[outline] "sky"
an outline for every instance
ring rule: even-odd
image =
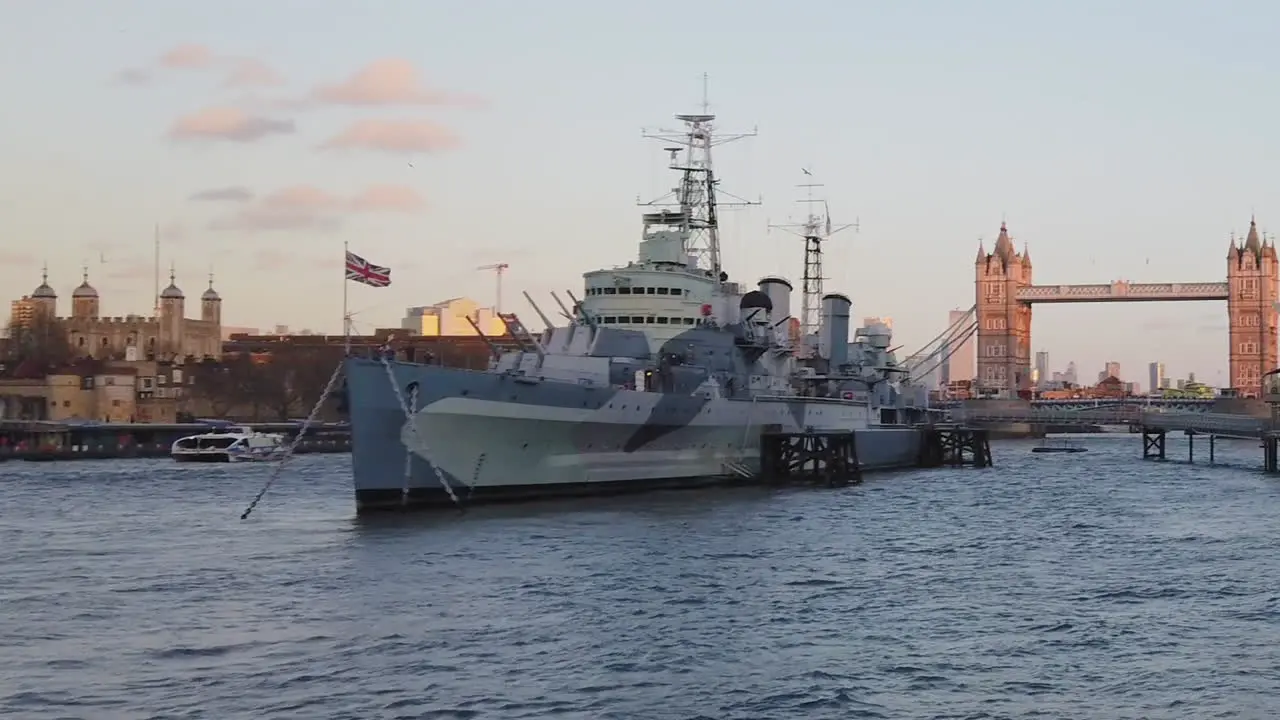
[[[658,197],[671,185],[660,144],[641,137],[641,128],[671,127],[671,115],[700,108],[704,73],[721,132],[758,130],[758,135],[716,149],[722,189],[763,203],[726,214],[723,235],[726,268],[735,279],[802,274],[802,242],[768,226],[798,218],[802,166],[822,184],[836,222],[859,222],[828,245],[826,290],[850,295],[855,316],[890,316],[904,351],[923,345],[947,326],[947,310],[974,305],[973,263],[980,237],[991,247],[1002,219],[1032,255],[1037,283],[1222,281],[1230,234],[1246,232],[1250,216],[1280,231],[1280,116],[1274,83],[1280,68],[1268,29],[1280,25],[1280,5],[1257,2],[857,2],[603,2],[584,0],[192,0],[0,0],[0,286],[14,299],[37,286],[43,262],[64,301],[86,266],[107,314],[147,313],[153,302],[153,227],[161,227],[161,265],[194,300],[213,271],[226,325],[341,331],[343,246],[393,270],[390,289],[348,288],[357,330],[398,325],[405,308],[462,295],[493,304],[496,277],[478,266],[505,261],[504,308],[534,317],[519,294],[581,289],[583,272],[633,260],[640,231],[638,198]],[[1227,359],[1225,302],[1035,307],[1032,349],[1049,351],[1054,370],[1076,361],[1084,378],[1117,360],[1126,379],[1145,381],[1147,362],[1164,361],[1169,374],[1222,383]]]

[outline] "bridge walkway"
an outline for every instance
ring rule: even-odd
[[[1270,419],[1250,416],[1223,413],[1175,411],[1148,409],[1139,406],[1119,407],[1118,406],[1075,410],[1034,408],[1027,411],[994,410],[989,411],[960,408],[950,410],[950,415],[955,421],[970,424],[1018,424],[1067,426],[1076,425],[1125,425],[1141,429],[1145,432],[1166,432],[1175,431],[1223,437],[1250,438],[1263,438],[1280,434],[1273,431]]]

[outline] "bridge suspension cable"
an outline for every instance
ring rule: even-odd
[[[977,331],[977,322],[973,321],[949,342],[940,347],[946,352],[939,352],[925,358],[922,362],[916,363],[908,367],[908,378],[912,380],[928,376],[948,361],[950,357],[964,345],[966,341],[975,335]]]
[[[948,359],[972,336],[977,332],[977,308],[976,303],[946,328],[943,332],[936,336],[918,351],[908,356],[902,365],[911,378],[923,377],[937,368]],[[922,373],[921,368],[927,368]]]

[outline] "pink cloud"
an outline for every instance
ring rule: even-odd
[[[233,214],[216,219],[209,226],[215,230],[253,232],[300,230],[326,232],[338,229],[349,216],[361,214],[417,212],[425,207],[425,201],[417,191],[410,187],[395,185],[373,185],[352,197],[344,197],[311,185],[296,185],[273,191]]]
[[[362,149],[392,152],[428,152],[455,147],[460,140],[447,128],[433,122],[421,120],[388,120],[368,119],[354,122],[341,132],[323,143],[321,148],[344,149]]]
[[[223,87],[260,87],[282,85],[284,81],[280,73],[264,61],[254,58],[220,54],[201,44],[182,44],[167,50],[145,67],[124,69],[114,74],[113,79],[117,84],[136,85],[147,84],[153,77],[153,70],[221,70],[226,72]]]
[[[110,280],[127,280],[150,279],[154,277],[154,258],[146,258],[138,256],[127,257],[121,262],[110,261],[106,263],[107,269],[106,278]]]
[[[258,251],[254,256],[254,264],[259,270],[274,271],[296,269],[300,266],[332,270],[335,264],[335,259],[330,257],[321,258],[317,257],[301,257],[296,253],[289,253],[274,249],[267,248]]]
[[[419,193],[411,187],[400,185],[378,185],[367,188],[350,201],[349,205],[352,210],[358,212],[415,212],[425,207],[425,201]]]
[[[0,265],[4,265],[27,266],[35,264],[35,258],[30,253],[15,251],[0,250]]]
[[[406,59],[388,58],[375,61],[340,83],[319,86],[312,91],[311,97],[319,102],[342,105],[365,106],[462,104],[475,103],[473,99],[447,92],[427,88],[422,82],[415,67]]]
[[[225,140],[239,142],[252,142],[274,134],[290,134],[297,130],[292,120],[279,120],[262,116],[251,115],[238,108],[226,107],[211,107],[177,119],[169,130],[169,136],[176,140]]]
[[[273,68],[261,60],[250,58],[243,58],[233,61],[233,66],[224,82],[224,86],[235,87],[268,86],[282,85],[284,81],[282,76]]]
[[[208,47],[198,44],[185,44],[174,47],[162,54],[157,61],[160,66],[169,68],[198,69],[207,67],[213,64],[215,60],[215,55]]]

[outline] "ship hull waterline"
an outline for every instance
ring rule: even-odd
[[[390,362],[352,357],[345,365],[352,436],[353,487],[358,514],[405,509],[457,508],[440,476],[463,505],[504,503],[759,483],[734,471],[732,467],[757,469],[759,436],[765,429],[796,433],[805,429],[854,431],[861,468],[868,471],[914,467],[919,456],[919,433],[908,427],[870,426],[865,405],[804,399],[733,400],[628,391],[426,365]],[[408,421],[401,397],[411,409]],[[402,393],[397,398],[391,376]]]

